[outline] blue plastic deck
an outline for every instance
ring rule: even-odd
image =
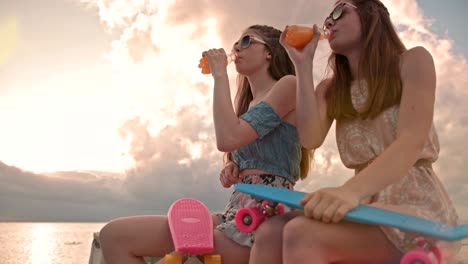
[[[423,235],[437,238],[448,241],[460,240],[468,237],[468,224],[456,226],[451,226],[413,216],[370,206],[364,205],[359,205],[358,207],[350,211],[345,215],[344,219],[355,222],[367,224],[391,226],[402,230],[414,232]],[[300,204],[300,200],[304,197],[306,193],[302,192],[262,185],[248,184],[234,184],[235,190],[263,199],[271,201],[279,202],[291,207],[303,210],[304,206]]]

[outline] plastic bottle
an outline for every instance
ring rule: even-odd
[[[211,70],[208,62],[208,58],[205,56],[203,56],[199,61],[198,69],[199,67],[202,71],[202,74],[210,74],[211,72]],[[233,52],[227,55],[227,61],[226,66],[233,61],[235,61],[237,57],[237,53]]]
[[[292,46],[298,49],[303,49],[312,39],[314,34],[313,27],[312,25],[289,25],[287,28],[285,37],[284,41],[291,46]],[[320,30],[320,40],[328,38],[328,34],[327,32],[323,32],[323,30]]]

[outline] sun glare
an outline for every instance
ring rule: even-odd
[[[123,172],[131,166],[133,161],[127,154],[129,146],[118,134],[118,128],[124,121],[124,116],[120,116],[118,111],[112,109],[118,109],[118,105],[107,104],[106,108],[102,108],[102,102],[104,98],[99,98],[71,96],[52,97],[48,96],[32,96],[28,97],[12,96],[0,106],[0,119],[8,125],[2,128],[0,142],[2,142],[2,149],[0,149],[0,160],[9,165],[17,166],[25,170],[40,173],[45,172],[75,170],[100,170],[112,172]],[[7,115],[10,113],[14,111],[15,115]]]
[[[212,77],[201,74],[198,64],[202,51],[223,46],[216,17],[209,17],[197,24],[193,21],[175,25],[167,22],[167,13],[172,1],[159,1],[158,12],[147,16],[143,15],[119,38],[112,42],[111,50],[105,56],[109,65],[93,65],[79,73],[66,72],[55,72],[43,78],[41,82],[26,84],[12,91],[0,105],[0,118],[3,122],[0,155],[0,161],[35,173],[74,170],[100,170],[112,172],[122,172],[135,165],[130,148],[130,142],[119,135],[119,129],[129,120],[136,118],[148,121],[147,128],[152,136],[156,136],[164,126],[177,124],[178,118],[185,110],[197,111],[196,115],[201,117],[199,122],[211,122],[211,102],[212,93],[206,88],[212,86]],[[0,20],[0,34],[2,41],[0,48],[0,65],[10,56],[17,42],[17,22],[13,17],[4,21]],[[136,40],[141,47],[156,47],[143,52],[144,56],[140,61],[132,61],[130,49],[134,39],[143,33],[150,37]],[[191,159],[200,159],[202,148],[195,142],[191,142],[187,148]]]
[[[35,224],[31,232],[31,237],[34,239],[31,243],[30,261],[28,263],[46,264],[50,263],[53,256],[56,250],[56,243],[54,243],[55,235],[55,229],[53,224],[43,223]]]
[[[1,21],[0,19],[0,66],[7,62],[8,58],[11,56],[18,44],[18,23],[16,18],[11,17]]]
[[[189,150],[192,159],[198,159],[202,157],[203,145],[200,143],[195,143],[191,145],[190,144]]]

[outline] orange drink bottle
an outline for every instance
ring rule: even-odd
[[[285,42],[291,46],[292,46],[298,49],[302,49],[310,42],[313,37],[314,33],[312,25],[289,25],[287,28],[285,38]],[[323,30],[320,30],[320,40],[327,38],[328,36],[327,32],[323,32]]]
[[[202,56],[202,57],[199,61],[198,69],[199,67],[202,71],[202,74],[210,74],[211,72],[210,65],[209,67],[208,59],[206,56]],[[238,55],[234,52],[233,52],[227,55],[227,61],[226,66],[231,62],[236,60],[237,56]]]

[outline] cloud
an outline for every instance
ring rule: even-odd
[[[199,122],[204,117],[197,115],[198,106],[189,106],[181,109],[176,116],[177,124],[165,126],[156,136],[151,136],[148,130],[148,123],[142,123],[139,118],[127,121],[120,131],[127,136],[132,137],[130,151],[135,159],[137,165],[128,171],[125,185],[134,199],[141,201],[143,206],[152,207],[156,204],[169,204],[178,198],[187,197],[195,197],[204,201],[215,210],[222,210],[227,200],[227,194],[219,184],[218,177],[221,166],[222,156],[215,148],[215,143],[212,124],[207,122]],[[213,197],[222,197],[226,197],[226,199],[213,199]]]
[[[1,218],[12,219],[39,221],[107,221],[116,217],[141,214],[165,214],[172,202],[183,197],[193,197],[201,200],[213,211],[223,211],[229,192],[220,186],[218,177],[221,166],[222,157],[215,147],[212,123],[204,121],[198,106],[192,105],[181,108],[174,115],[175,123],[164,127],[153,136],[149,130],[149,122],[136,117],[125,122],[119,131],[122,137],[130,141],[129,154],[134,158],[135,166],[122,174],[86,171],[72,171],[43,174],[35,174],[0,163],[0,197]]]
[[[35,221],[99,221],[111,216],[124,215],[129,213],[134,205],[128,197],[125,190],[122,186],[122,180],[115,175],[107,173],[100,175],[95,173],[75,172],[58,172],[48,175],[41,175],[28,172],[15,167],[0,163],[0,197],[1,216],[6,218]]]
[[[199,0],[193,1],[142,1],[121,0],[115,1],[107,0],[80,0],[89,7],[98,9],[101,21],[109,31],[122,31],[120,39],[114,48],[123,48],[129,51],[134,61],[141,60],[141,53],[132,54],[136,51],[143,52],[148,46],[156,49],[161,45],[177,45],[185,39],[193,41],[200,41],[208,30],[215,30],[222,40],[222,46],[217,43],[203,43],[203,48],[197,51],[197,56],[205,49],[216,47],[230,48],[242,31],[252,24],[268,24],[282,29],[287,24],[300,23],[304,24],[321,23],[325,17],[321,11],[329,8],[329,3],[305,1],[297,1],[292,5],[281,0],[267,1],[250,1],[246,0],[232,1],[215,1],[217,2]],[[180,28],[189,25],[197,25],[186,32],[178,32]],[[213,18],[217,19],[216,25],[204,23]],[[268,7],[268,11],[260,17],[257,12]],[[163,40],[169,38],[169,43]],[[152,37],[147,37],[149,32]]]

